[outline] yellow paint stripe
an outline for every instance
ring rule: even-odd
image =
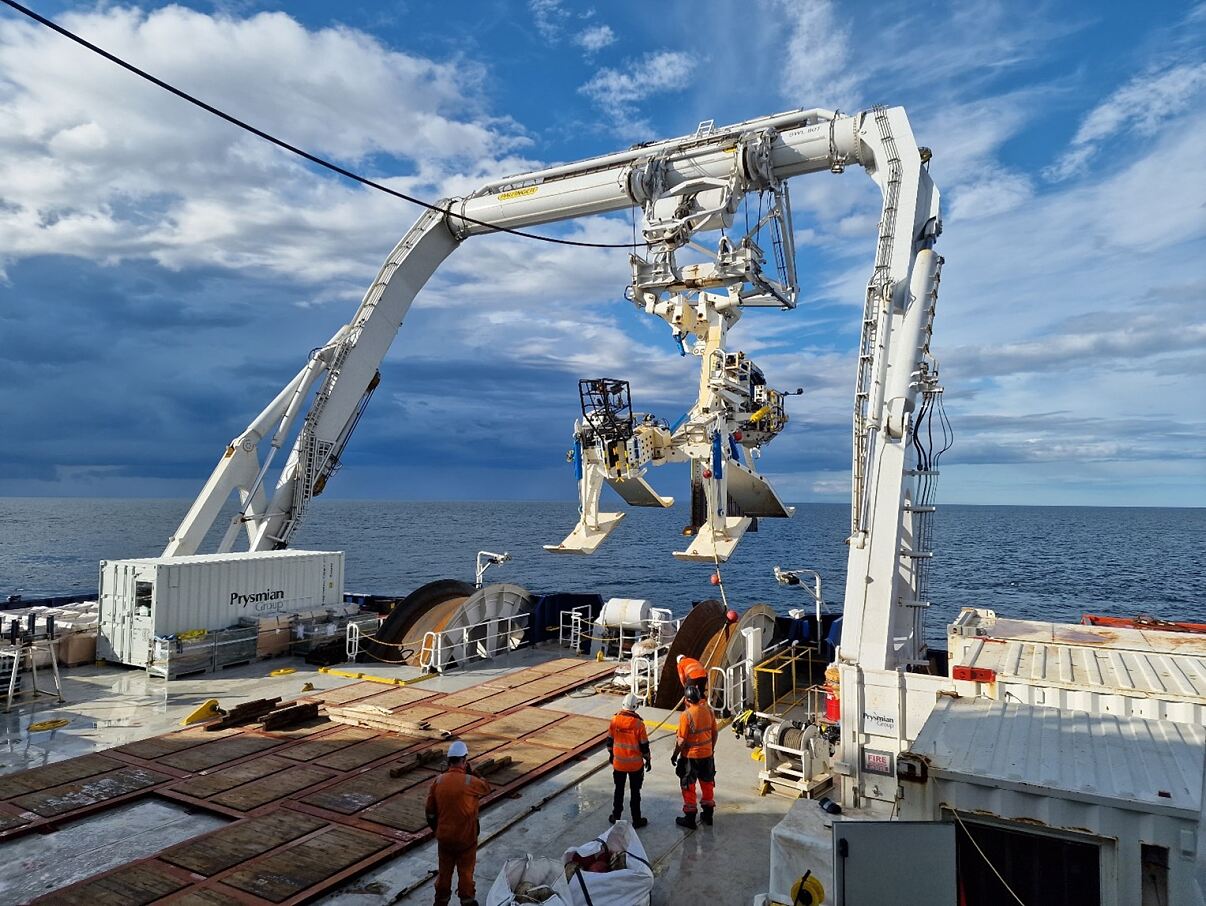
[[[317,671],[324,674],[395,686],[406,686],[418,683],[434,678],[437,674],[427,674],[407,680],[372,675],[359,672],[345,671],[327,667],[322,667]]]

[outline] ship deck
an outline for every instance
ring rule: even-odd
[[[181,720],[209,697],[226,709],[260,698],[355,702],[388,695],[402,716],[432,717],[465,737],[476,756],[506,753],[519,756],[494,782],[499,791],[483,810],[476,880],[481,902],[506,859],[527,853],[559,859],[566,848],[592,839],[607,830],[613,786],[599,735],[619,698],[592,689],[603,666],[586,659],[564,660],[564,648],[521,650],[471,670],[424,678],[416,668],[376,664],[321,672],[297,659],[273,659],[169,683],[126,668],[80,668],[63,674],[65,705],[34,703],[6,715],[0,776],[0,856],[24,869],[0,876],[0,901],[23,902],[54,893],[54,900],[133,902],[131,891],[144,891],[141,902],[325,902],[366,906],[431,902],[435,849],[414,809],[431,773],[423,767],[391,786],[387,769],[428,744],[365,729],[318,725],[279,733],[180,731]],[[791,806],[789,799],[757,795],[758,764],[734,734],[722,731],[718,749],[716,826],[687,832],[673,824],[682,802],[670,760],[675,720],[668,712],[643,709],[652,741],[654,770],[646,777],[643,795],[649,826],[639,833],[657,877],[652,903],[669,904],[703,896],[722,903],[746,903],[768,886],[770,831]],[[283,822],[292,827],[274,847],[242,849],[236,826],[249,827],[260,840]],[[69,777],[80,763],[105,769],[101,784]],[[67,720],[59,729],[29,732],[31,722]],[[383,683],[341,675],[362,669]],[[260,879],[283,876],[274,888]],[[490,723],[506,719],[492,737]],[[400,689],[387,682],[415,682]]]

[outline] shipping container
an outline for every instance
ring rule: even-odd
[[[242,618],[320,610],[342,604],[344,572],[343,552],[280,550],[100,562],[98,656],[105,660],[146,667],[155,639],[203,630],[208,632],[237,625]]]

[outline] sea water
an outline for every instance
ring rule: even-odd
[[[947,505],[937,512],[926,635],[936,641],[962,606],[986,607],[1016,618],[1076,621],[1085,612],[1206,622],[1206,509],[970,506]],[[689,516],[686,507],[630,510],[610,539],[592,556],[555,555],[542,550],[542,544],[561,542],[578,517],[574,503],[313,501],[291,546],[304,549],[345,551],[347,591],[400,595],[437,578],[473,579],[476,551],[510,552],[513,560],[488,572],[487,581],[516,583],[534,592],[571,591],[645,599],[683,614],[694,601],[720,596],[711,565],[679,562],[671,555],[689,544],[681,531]],[[0,602],[9,594],[32,596],[96,591],[99,560],[158,556],[190,504],[185,500],[0,498]],[[755,602],[767,602],[780,611],[815,606],[806,589],[776,585],[773,566],[820,571],[826,607],[839,611],[844,594],[849,510],[845,504],[800,504],[793,519],[761,520],[758,533],[746,535],[732,559],[720,567],[725,596],[739,610]]]

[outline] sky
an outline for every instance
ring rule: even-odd
[[[803,106],[855,111],[877,104],[905,106],[943,196],[945,262],[933,341],[957,442],[942,461],[940,503],[1206,506],[1206,3],[992,3],[683,0],[648,3],[499,2],[80,4],[31,0],[35,9],[120,56],[281,138],[405,192],[433,199],[464,193],[496,177],[693,132],[700,121],[732,122]],[[194,497],[228,443],[354,311],[385,256],[421,212],[402,201],[329,175],[209,116],[7,9],[0,11],[0,389],[0,496]],[[635,407],[676,421],[694,396],[695,360],[679,358],[666,326],[623,301],[630,270],[624,250],[567,248],[492,235],[468,240],[421,292],[381,369],[383,380],[326,493],[333,497],[407,499],[575,499],[573,472],[565,463],[582,376],[630,379]],[[805,388],[789,405],[791,423],[759,463],[786,500],[848,500],[855,347],[879,212],[879,193],[860,167],[796,178],[791,185],[802,292],[795,312],[751,311],[730,335],[779,388]],[[630,213],[543,228],[552,235],[620,243],[632,235]],[[661,493],[688,496],[686,470],[669,466],[648,476]]]

